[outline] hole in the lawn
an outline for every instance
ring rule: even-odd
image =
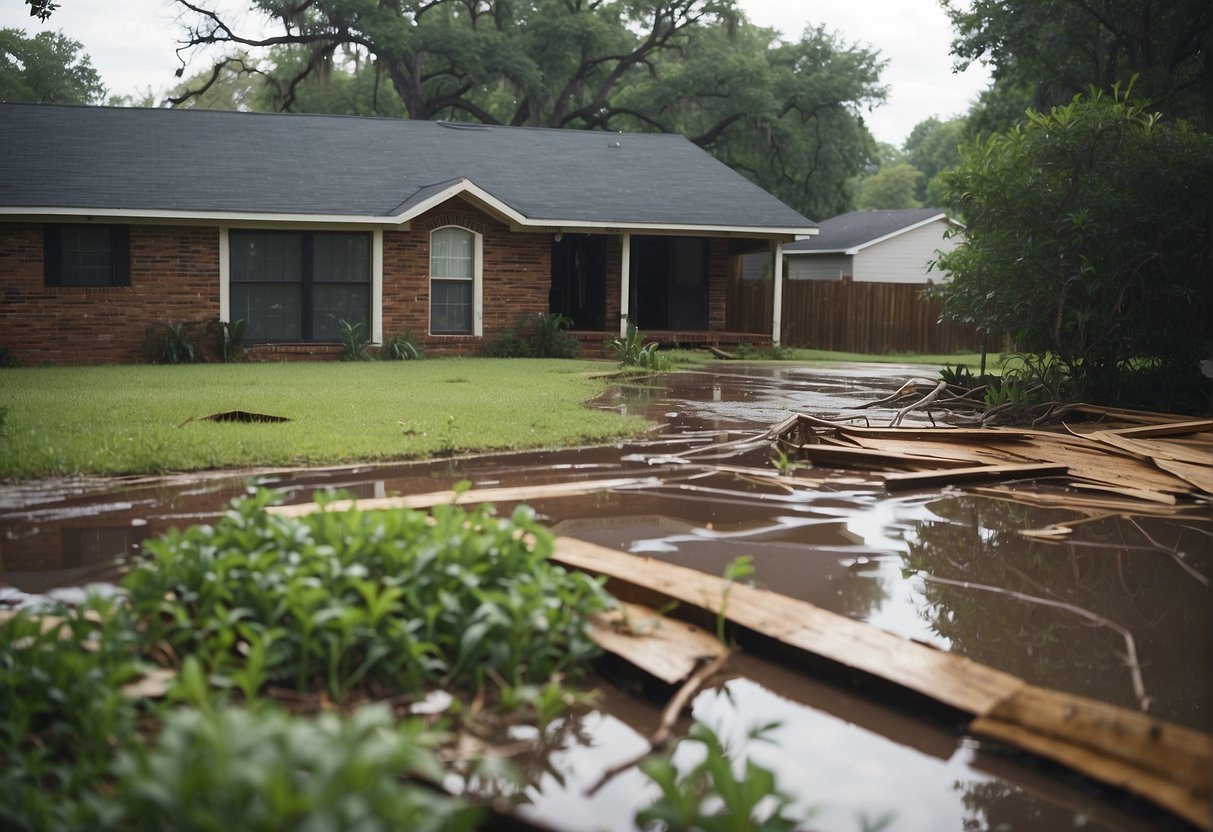
[[[218,422],[263,423],[278,423],[291,421],[290,418],[241,410],[233,410],[200,417],[200,420]]]

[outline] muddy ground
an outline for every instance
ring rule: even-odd
[[[45,483],[0,488],[0,605],[17,606],[47,595],[70,598],[88,584],[104,586],[121,560],[136,553],[141,541],[172,526],[206,521],[252,484],[283,489],[289,502],[308,502],[317,488],[342,488],[360,497],[433,492],[465,479],[477,488],[632,475],[652,479],[605,493],[532,502],[556,533],[718,574],[737,556],[753,556],[757,584],[1051,687],[1155,714],[1209,732],[1211,687],[1210,525],[1153,518],[1115,518],[1085,525],[1063,543],[1029,540],[1018,533],[1075,516],[948,489],[893,495],[863,473],[801,469],[782,482],[713,467],[773,467],[766,448],[722,461],[678,454],[767,426],[797,411],[830,418],[858,416],[886,425],[895,411],[855,410],[924,371],[910,366],[721,363],[690,372],[616,382],[595,405],[647,415],[661,425],[645,440],[609,447],[485,456],[406,465]],[[805,828],[854,831],[887,816],[895,830],[994,829],[1137,829],[1184,828],[1151,807],[1056,768],[966,736],[943,715],[753,655],[732,658],[726,674],[694,699],[692,715],[731,740],[735,749],[774,769],[802,810],[816,809]],[[640,751],[659,718],[663,691],[603,678],[603,707],[566,726],[550,751],[531,760],[533,780],[525,795],[528,815],[562,829],[629,829],[635,811],[656,793],[636,771],[618,777],[591,799],[583,793],[604,769]],[[780,724],[766,744],[745,741],[748,728],[774,720]]]

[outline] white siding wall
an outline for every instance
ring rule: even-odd
[[[851,257],[841,254],[829,254],[817,255],[806,254],[785,256],[788,278],[794,280],[840,280],[842,275],[850,275],[852,267]]]
[[[956,248],[961,237],[943,238],[948,224],[942,219],[930,224],[863,249],[855,257],[853,280],[857,281],[911,283],[942,282],[944,274],[938,271],[927,272],[928,264],[938,256],[936,251],[946,252]]]

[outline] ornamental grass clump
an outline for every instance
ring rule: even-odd
[[[612,603],[598,581],[549,562],[553,538],[524,506],[505,519],[494,516],[489,508],[437,507],[431,517],[415,511],[324,511],[296,519],[267,512],[275,494],[262,492],[239,501],[216,524],[171,532],[144,547],[149,557],[128,575],[125,586],[136,615],[147,622],[150,642],[164,641],[179,655],[195,655],[210,675],[253,698],[268,685],[306,691],[321,689],[337,700],[359,688],[369,694],[418,694],[434,686],[481,690],[489,677],[512,686],[544,682],[557,673],[576,678],[598,650],[585,631],[586,619]]]

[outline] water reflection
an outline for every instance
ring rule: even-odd
[[[909,540],[903,563],[919,598],[920,612],[932,630],[959,652],[1037,683],[1134,708],[1141,707],[1161,717],[1205,730],[1209,729],[1209,662],[1211,623],[1207,580],[1210,564],[1207,532],[1184,524],[1143,519],[1131,525],[1118,517],[1077,527],[1072,540],[1051,544],[1023,537],[1021,531],[1067,517],[1063,511],[1042,519],[1042,512],[1009,502],[962,495],[931,503],[932,518],[920,523]],[[1165,542],[1164,550],[1149,541]]]
[[[861,476],[814,470],[786,480],[699,467],[674,455],[729,430],[769,425],[797,409],[835,418],[917,372],[846,368],[824,373],[791,366],[761,369],[731,365],[718,372],[675,375],[668,383],[624,381],[601,404],[644,414],[667,423],[660,439],[596,448],[512,454],[396,465],[117,481],[101,484],[27,484],[0,489],[0,605],[21,603],[29,593],[114,577],[116,562],[170,527],[208,521],[251,486],[280,487],[290,503],[311,500],[316,490],[338,488],[363,498],[440,491],[463,479],[481,488],[633,475],[661,477],[661,484],[531,502],[557,533],[720,575],[737,556],[752,556],[759,584],[901,635],[953,650],[1035,682],[1135,708],[1139,686],[1158,715],[1209,731],[1211,550],[1208,525],[1113,518],[1076,527],[1071,539],[1057,545],[1028,540],[1019,532],[1074,517],[1070,512],[1043,510],[971,495],[933,492],[895,498]],[[729,666],[741,675],[697,698],[694,713],[728,736],[776,717],[782,724],[775,744],[750,748],[807,807],[821,805],[811,828],[855,830],[860,812],[873,819],[894,812],[893,829],[1069,828],[1078,818],[1104,829],[1166,828],[1167,819],[1146,822],[1091,793],[968,742],[959,743],[953,726],[937,725],[743,656]],[[623,829],[656,791],[637,771],[619,777],[590,800],[583,793],[604,769],[636,753],[659,720],[659,703],[610,688],[601,711],[587,714],[528,765],[529,779],[521,793],[537,817],[565,828]],[[771,469],[765,450],[730,464]],[[877,423],[892,414],[862,411]]]

